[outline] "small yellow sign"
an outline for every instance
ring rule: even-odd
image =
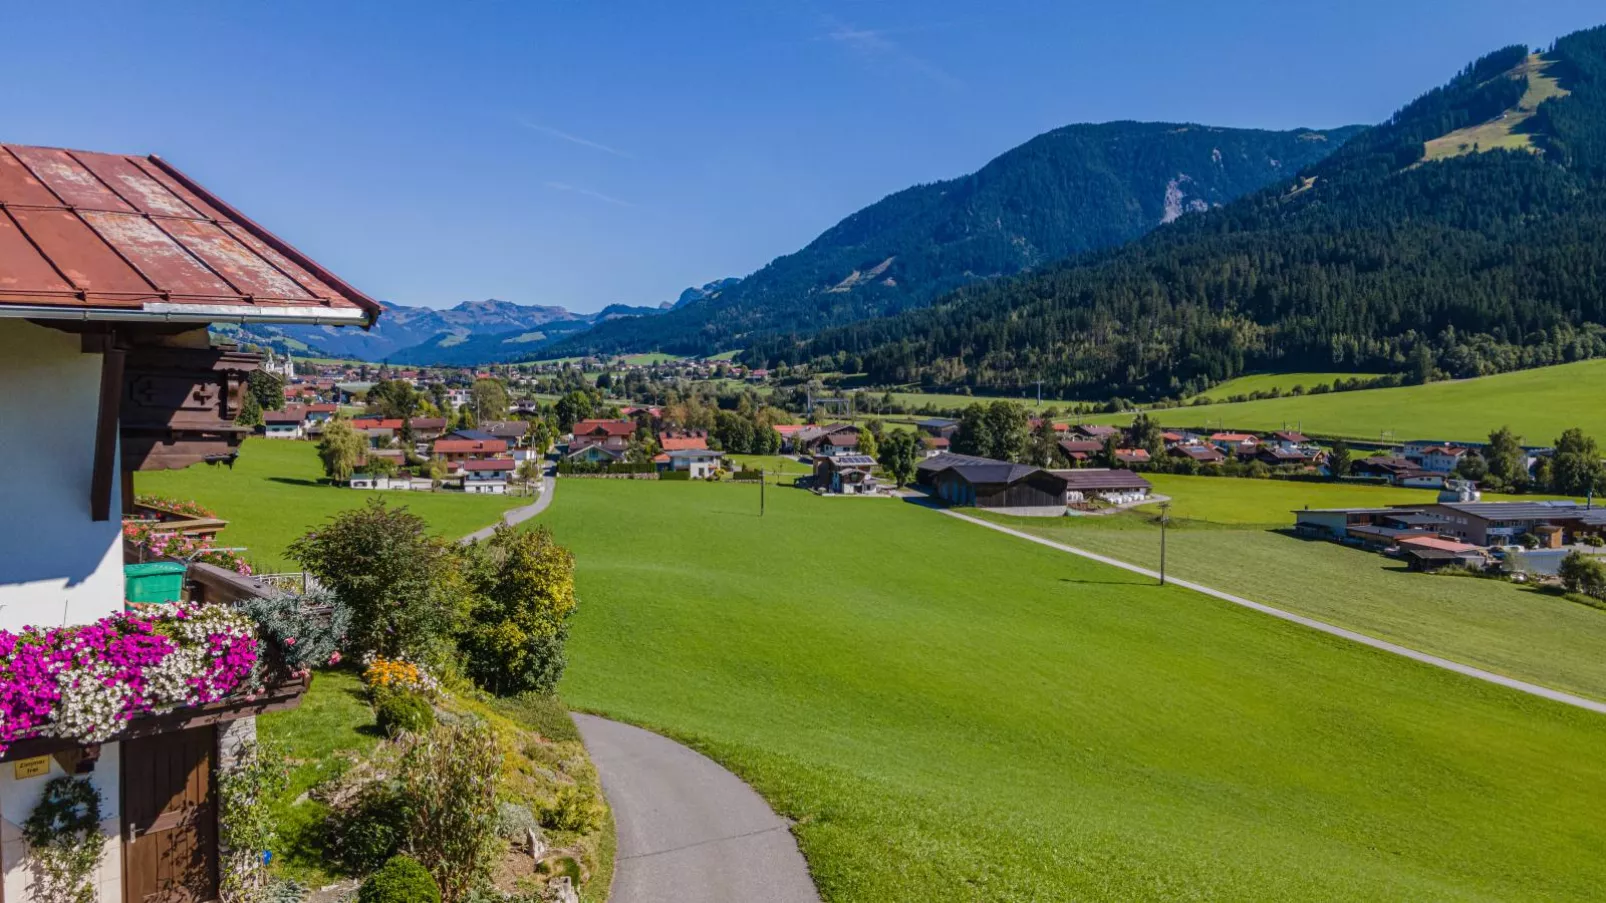
[[[39,756],[30,758],[14,761],[14,778],[19,780],[43,776],[48,774],[50,769],[50,756]]]

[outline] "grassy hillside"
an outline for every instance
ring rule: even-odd
[[[432,530],[455,539],[498,521],[505,510],[530,502],[527,498],[455,493],[374,492],[358,491],[319,483],[323,476],[313,442],[248,439],[234,468],[197,465],[183,470],[143,472],[136,476],[137,492],[192,499],[210,508],[231,523],[219,538],[224,545],[246,548],[245,557],[259,568],[278,569],[289,565],[282,555],[287,544],[337,512],[364,504],[368,498],[379,495],[393,505],[404,505],[427,520]]]
[[[1606,719],[1454,676],[892,500],[821,500],[801,492],[772,491],[768,516],[758,518],[747,486],[565,481],[548,522],[577,555],[581,605],[573,625],[564,697],[583,707],[673,733],[731,766],[790,818],[825,898],[835,901],[1236,900],[1595,900],[1606,879],[1606,822],[1596,802],[1606,796]]]
[[[1151,475],[1156,490],[1173,498],[1173,525],[1167,536],[1168,569],[1177,576],[1510,676],[1606,700],[1606,612],[1507,582],[1410,573],[1401,562],[1357,549],[1299,539],[1279,531],[1291,526],[1294,508],[1383,505],[1432,499],[1433,494],[1420,490],[1164,475]],[[1159,539],[1153,508],[1114,517],[1045,519],[984,516],[1009,526],[1150,568],[1158,567]]]
[[[1297,387],[1309,389],[1319,385],[1332,385],[1335,381],[1369,377],[1377,374],[1338,373],[1334,372],[1303,372],[1299,373],[1265,373],[1248,375],[1225,381],[1200,393],[1196,397],[1214,401],[1237,396],[1246,396],[1257,392],[1280,391],[1286,393]]]
[[[1606,360],[1592,360],[1478,378],[1385,389],[1363,390],[1161,410],[1154,413],[1167,426],[1219,426],[1263,431],[1298,427],[1307,432],[1376,440],[1386,432],[1394,439],[1431,438],[1484,441],[1491,430],[1507,423],[1530,444],[1549,444],[1566,428],[1579,426],[1592,435],[1606,437],[1606,409],[1596,403],[1606,389]],[[1127,423],[1130,416],[1092,417],[1097,422]]]

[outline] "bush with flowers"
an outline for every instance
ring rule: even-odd
[[[365,670],[362,674],[371,694],[378,696],[388,691],[414,694],[431,699],[439,698],[440,692],[440,682],[424,668],[403,658],[390,658],[370,655],[364,658]]]
[[[213,536],[194,536],[170,530],[164,530],[162,522],[128,521],[123,525],[123,534],[126,540],[144,548],[152,558],[174,558],[189,561],[201,561],[233,570],[244,576],[251,576],[251,566],[235,552],[215,547]]]
[[[0,632],[0,754],[19,738],[51,735],[91,744],[115,735],[136,715],[207,703],[257,688],[261,645],[249,617],[221,606],[170,605],[142,606],[81,626]]]
[[[135,497],[136,506],[153,510],[195,518],[216,518],[216,513],[192,500],[176,499],[144,494]]]

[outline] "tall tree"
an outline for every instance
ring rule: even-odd
[[[251,371],[247,379],[247,389],[255,397],[261,411],[274,411],[281,410],[285,407],[284,380],[276,374],[261,370]]]
[[[1529,481],[1526,464],[1527,454],[1521,445],[1521,439],[1507,426],[1503,426],[1489,434],[1487,447],[1483,450],[1487,469],[1487,478],[1492,478],[1492,485],[1497,485],[1501,488],[1520,488]]]
[[[1350,472],[1352,464],[1350,447],[1342,440],[1335,440],[1332,444],[1327,459],[1328,472],[1335,478],[1341,478],[1347,476]]]
[[[376,383],[367,394],[368,403],[381,417],[393,419],[408,419],[417,415],[424,400],[423,395],[406,381],[395,379]]]
[[[344,417],[337,417],[324,424],[317,451],[327,476],[336,481],[349,480],[356,467],[362,459],[367,447],[366,437],[355,430]]]
[[[1586,436],[1581,429],[1573,428],[1565,431],[1556,441],[1550,472],[1550,489],[1554,492],[1570,495],[1585,495],[1600,490],[1606,470],[1603,466],[1595,439]]]
[[[471,403],[475,411],[476,419],[480,421],[501,420],[506,419],[509,407],[509,399],[505,388],[499,379],[477,379],[471,388]]]
[[[919,459],[919,441],[913,433],[903,430],[895,430],[890,432],[881,444],[878,459],[885,473],[893,478],[899,488],[908,484],[915,476]]]
[[[552,693],[562,675],[564,665],[563,648],[567,633],[566,621],[577,604],[574,586],[574,558],[567,549],[556,543],[548,527],[520,531],[503,525],[486,543],[474,545],[466,552],[468,583],[472,590],[467,620],[457,639],[470,677],[491,692],[504,695],[528,692]]]

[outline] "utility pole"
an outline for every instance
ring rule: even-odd
[[[1170,501],[1160,503],[1160,555],[1159,582],[1162,587],[1166,584],[1166,531],[1169,519]]]
[[[761,509],[760,513],[763,518],[765,511],[765,495],[766,471],[762,468],[760,469]]]
[[[1042,406],[1042,390],[1043,380],[1039,378],[1035,381],[1037,389],[1037,406],[1040,410]]]

